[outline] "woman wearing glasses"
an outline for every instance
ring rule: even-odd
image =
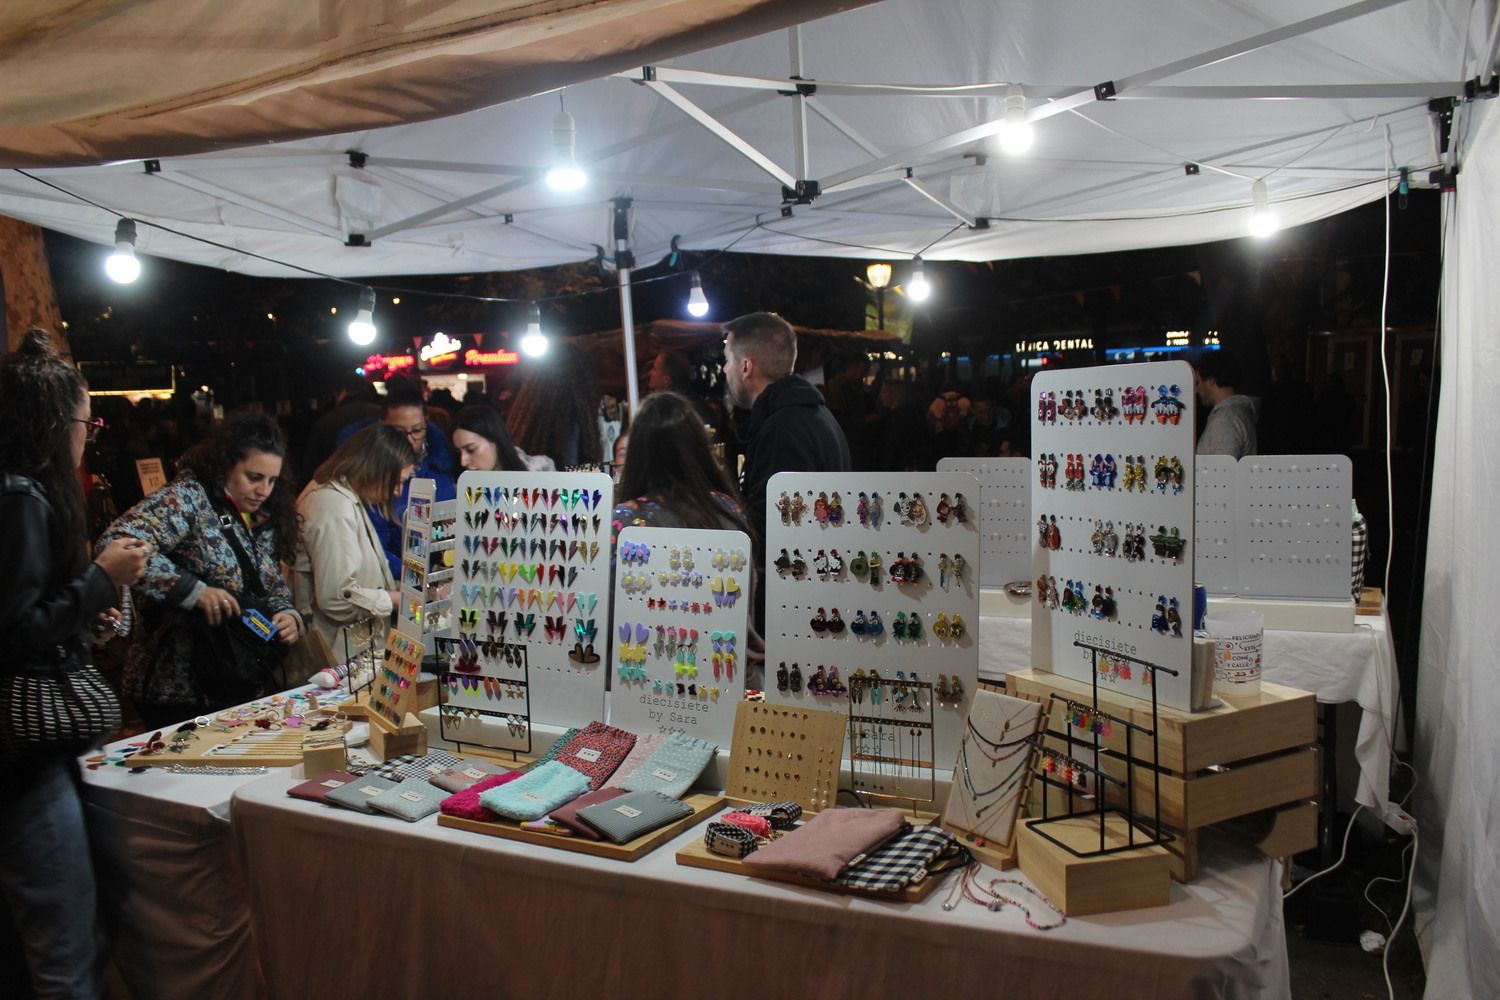
[[[92,563],[86,551],[84,504],[78,473],[86,442],[96,428],[85,384],[75,368],[54,354],[43,331],[26,332],[19,350],[0,361],[0,567],[0,633],[5,636],[6,654],[0,661],[0,903],[9,932],[0,947],[25,957],[33,992],[39,996],[103,996],[105,991],[105,942],[97,916],[94,873],[77,785],[76,757],[93,740],[109,737],[120,724],[120,708],[107,684],[89,663],[89,631],[115,604],[117,589],[137,581],[150,550],[138,540],[119,539],[96,550]]]
[[[294,558],[298,535],[291,491],[282,476],[286,446],[280,430],[269,416],[247,413],[220,424],[210,436],[183,456],[176,480],[137,503],[106,530],[100,542],[132,537],[149,543],[156,549],[135,592],[141,597],[148,638],[131,647],[123,682],[148,726],[156,727],[256,697],[260,684],[237,685],[205,673],[216,665],[200,661],[215,658],[201,628],[241,628],[240,618],[253,605],[269,622],[276,642],[287,645],[297,640],[302,624],[280,567]]]
[[[393,499],[399,495],[418,462],[418,454],[401,428],[388,424],[377,424],[364,428],[342,443],[318,469],[296,504],[302,519],[302,545],[297,557],[295,579],[297,603],[337,656],[344,652],[337,636],[341,628],[367,621],[386,623],[400,600],[399,590],[388,563],[379,536],[366,511],[366,504],[391,517]]]

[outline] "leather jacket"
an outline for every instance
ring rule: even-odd
[[[116,603],[116,591],[102,567],[90,561],[82,572],[72,576],[54,563],[52,539],[55,529],[53,509],[38,485],[25,476],[5,474],[0,485],[0,610],[0,634],[5,636],[7,655],[0,659],[0,672],[11,674],[42,674],[76,670],[88,664],[89,632],[98,615]]]

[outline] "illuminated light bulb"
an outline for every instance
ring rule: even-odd
[[[913,271],[906,285],[906,294],[913,302],[922,302],[928,299],[931,293],[931,286],[925,277],[921,256],[916,256],[913,260]]]
[[[700,275],[696,271],[691,274],[691,285],[689,297],[687,303],[687,310],[690,315],[699,318],[706,316],[710,309],[710,305],[703,290]]]
[[[547,185],[556,191],[569,192],[579,190],[587,183],[587,174],[576,162],[576,132],[574,120],[571,114],[561,110],[554,118],[552,133],[554,146],[554,161],[545,178]]]
[[[866,272],[869,285],[873,288],[882,289],[888,286],[892,277],[893,270],[891,265],[887,263],[874,263],[867,266]]]
[[[126,284],[134,282],[139,276],[141,268],[135,253],[136,227],[132,220],[121,218],[117,224],[115,235],[115,251],[106,258],[105,269],[108,276],[117,283]]]
[[[375,305],[375,294],[373,289],[366,287],[361,292],[359,307],[355,317],[348,325],[347,330],[350,340],[357,345],[364,346],[371,344],[376,339],[377,329],[373,320],[373,312]]]
[[[528,320],[525,332],[520,342],[521,352],[529,358],[539,358],[547,353],[549,345],[549,339],[541,331],[539,306],[535,303],[529,305]]]
[[[1007,89],[1003,125],[997,136],[1001,149],[1006,153],[1012,155],[1022,155],[1031,149],[1035,140],[1035,130],[1026,118],[1024,90],[1019,86],[1013,85]]]
[[[1250,233],[1257,238],[1269,237],[1279,229],[1279,221],[1270,207],[1266,185],[1263,180],[1255,180],[1252,184],[1252,206],[1249,225]]]

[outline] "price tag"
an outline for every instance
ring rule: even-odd
[[[463,769],[460,773],[465,776],[476,780],[483,779],[487,773],[479,769],[470,767]]]
[[[348,782],[340,780],[331,779],[321,782],[321,786],[332,789],[341,787]]]
[[[626,805],[615,806],[613,810],[627,818],[633,819],[642,815],[642,811]]]
[[[672,782],[678,779],[678,773],[675,771],[659,767],[652,770],[652,776],[666,782]]]
[[[359,789],[359,792],[368,796],[373,797],[381,794],[385,790],[375,786],[364,786]]]
[[[581,760],[592,763],[597,763],[601,757],[601,750],[594,748],[584,748],[576,751],[576,756]]]
[[[522,791],[517,794],[521,797],[533,801],[543,801],[542,796],[536,792],[532,791]]]
[[[399,797],[405,800],[415,803],[420,803],[424,801],[424,797],[419,793],[410,790],[399,793]]]

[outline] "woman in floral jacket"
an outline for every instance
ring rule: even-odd
[[[239,560],[225,532],[233,532],[258,573],[265,595],[264,608],[281,643],[296,642],[303,625],[279,565],[295,557],[298,534],[294,491],[281,477],[286,444],[273,419],[250,413],[227,421],[207,440],[183,456],[178,478],[128,510],[102,535],[101,545],[121,536],[152,542],[156,550],[135,589],[153,629],[132,647],[125,671],[125,687],[149,727],[155,727],[226,705],[212,703],[195,678],[191,631],[165,624],[168,612],[179,609],[200,613],[213,627],[241,616],[239,597],[249,592]],[[217,491],[217,503],[210,503],[209,489]]]

